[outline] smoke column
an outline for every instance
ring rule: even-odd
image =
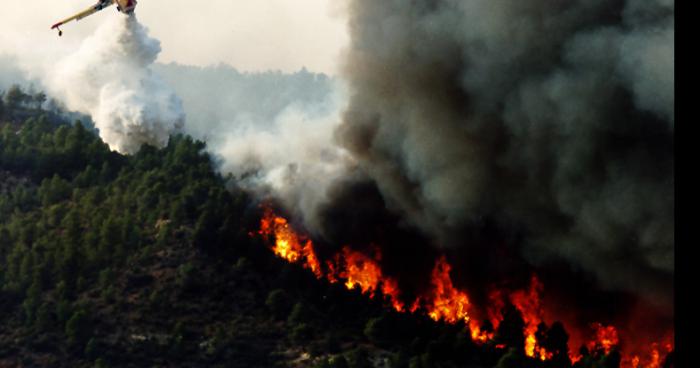
[[[600,288],[636,293],[667,307],[672,305],[674,244],[674,36],[673,1],[594,1],[418,0],[352,0],[347,4],[352,41],[345,67],[351,98],[335,137],[337,144],[346,149],[358,167],[330,187],[325,204],[315,208],[311,228],[331,243],[354,243],[358,234],[371,234],[382,211],[399,218],[390,221],[397,227],[419,229],[432,244],[456,255],[458,270],[477,282],[497,279],[496,271],[508,275],[507,257],[495,251],[503,246],[533,267],[564,263],[567,270],[591,274]],[[400,262],[409,259],[417,249],[409,242],[398,253]]]
[[[134,153],[144,144],[162,146],[167,143],[169,135],[183,128],[185,116],[181,101],[151,68],[161,50],[159,41],[149,37],[147,29],[140,24],[134,16],[114,16],[107,19],[93,35],[85,40],[78,51],[59,62],[47,83],[53,94],[60,96],[70,109],[90,114],[95,122],[101,137],[111,148],[123,153]]]

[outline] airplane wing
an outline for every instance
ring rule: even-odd
[[[59,35],[63,34],[59,27],[74,20],[77,21],[93,14],[101,10],[105,7],[113,4],[115,0],[104,0],[99,3],[81,12],[63,20],[53,25],[50,29],[59,29]]]

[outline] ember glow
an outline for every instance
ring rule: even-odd
[[[451,277],[451,266],[444,255],[438,258],[432,271],[429,289],[412,301],[403,300],[398,282],[384,274],[381,267],[382,256],[379,247],[371,247],[367,254],[354,250],[347,246],[324,263],[319,260],[312,241],[306,236],[297,234],[286,219],[266,208],[257,233],[270,241],[270,249],[280,258],[308,269],[319,279],[324,279],[331,283],[341,283],[349,290],[357,289],[370,298],[381,296],[388,306],[399,312],[424,313],[434,321],[452,324],[464,323],[475,343],[484,344],[493,340],[495,331],[503,319],[500,311],[508,303],[515,307],[523,317],[524,351],[527,357],[544,361],[551,360],[555,355],[542,346],[540,329],[546,326],[543,301],[544,284],[533,274],[528,288],[521,290],[494,289],[490,294],[489,306],[478,310],[470,302],[467,292],[456,287]],[[661,368],[662,356],[674,351],[672,333],[662,341],[643,344],[628,344],[630,353],[622,355],[621,368]],[[592,323],[589,331],[582,333],[590,337],[584,345],[590,353],[601,352],[607,354],[625,347],[624,340],[615,326]],[[472,316],[477,310],[486,316],[493,327],[493,331],[485,331]],[[568,355],[573,364],[584,358],[577,350],[570,347]],[[496,348],[506,348],[504,344],[497,344]]]

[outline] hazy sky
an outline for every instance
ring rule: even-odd
[[[151,35],[161,41],[162,51],[159,61],[205,66],[224,62],[241,70],[252,71],[275,69],[289,72],[298,70],[303,66],[313,71],[335,74],[338,56],[348,41],[341,0],[209,0],[203,1],[181,0],[140,0],[136,11],[138,19],[151,30]],[[82,39],[91,34],[104,18],[117,16],[115,8],[106,9],[90,17],[63,27],[64,35],[60,38],[48,29],[52,24],[92,5],[96,0],[35,0],[3,3],[0,27],[0,54],[18,55],[25,62],[36,62],[74,51]]]

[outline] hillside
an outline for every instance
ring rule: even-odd
[[[571,367],[568,361],[528,359],[522,352],[522,318],[515,313],[496,331],[497,341],[476,346],[463,325],[436,323],[425,316],[392,312],[379,298],[370,299],[359,291],[317,280],[309,271],[275,257],[264,238],[255,234],[263,211],[254,199],[216,171],[203,143],[186,136],[173,136],[163,149],[145,146],[135,155],[125,156],[112,152],[96,135],[79,122],[67,124],[38,109],[22,123],[7,122],[14,109],[6,107],[0,111],[0,367],[442,367]],[[598,352],[586,353],[576,367],[618,367],[620,358],[615,351],[608,355]]]

